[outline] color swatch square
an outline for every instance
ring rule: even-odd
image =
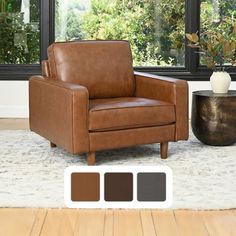
[[[104,182],[104,187],[105,187],[104,191],[105,201],[132,201],[133,199],[133,174],[131,173],[105,173]]]
[[[100,199],[100,174],[98,173],[72,173],[71,176],[71,200],[74,201],[99,201]]]
[[[164,173],[138,173],[137,182],[137,195],[138,201],[165,201],[166,199],[166,174]]]

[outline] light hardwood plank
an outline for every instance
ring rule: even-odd
[[[141,220],[140,214],[138,210],[117,210],[115,211],[114,212],[114,236],[140,236],[142,235],[142,231]]]
[[[29,119],[13,118],[0,118],[0,130],[28,130],[29,128]]]
[[[60,226],[58,234],[60,236],[72,236],[74,235],[75,227],[78,211],[73,209],[67,209],[62,211],[64,211],[64,213],[62,215]]]
[[[33,209],[11,208],[0,208],[0,236],[25,236],[29,235],[34,236],[43,235],[66,235],[97,236],[101,235],[108,236],[130,236],[145,235],[150,236],[154,235],[161,236],[191,235],[230,236],[236,236],[236,210],[212,211],[165,211],[155,210],[151,211],[137,210],[87,210],[65,209]]]
[[[154,224],[155,229],[157,236],[167,236],[171,235],[172,236],[178,236],[180,235],[178,229],[175,219],[173,211],[165,211],[153,210],[152,213]]]
[[[174,212],[176,220],[181,236],[190,236],[188,235],[195,236],[207,236],[209,235],[206,227],[205,226],[204,222],[201,215],[196,211],[185,211],[181,210],[183,211],[176,211]]]
[[[31,230],[30,236],[36,236],[40,235],[47,213],[47,210],[45,209],[38,209],[35,218],[32,229]]]
[[[156,236],[156,234],[153,220],[151,211],[149,210],[144,210],[140,211],[142,227],[143,232],[143,236]]]
[[[236,209],[231,209],[233,210],[230,210],[234,215],[236,218]]]
[[[104,236],[112,236],[114,231],[113,232],[114,222],[114,215],[113,210],[108,210],[105,212],[105,216],[104,231]]]
[[[0,209],[0,235],[3,236],[16,236],[14,235],[21,236],[26,236],[30,235],[31,230],[33,226],[35,219],[37,210],[32,209],[28,209],[6,208],[2,208],[4,209]]]
[[[77,235],[80,236],[103,236],[104,231],[105,211],[101,210],[79,210],[77,214],[75,229],[74,235],[77,236]]]
[[[201,212],[201,216],[202,214],[207,230],[208,228],[209,235],[214,236],[235,236],[236,234],[236,218],[233,212],[229,210],[225,211],[205,211]]]
[[[44,223],[40,236],[58,236],[60,231],[60,227],[62,216],[63,213],[64,215],[64,211],[56,209],[49,209],[47,213],[46,218],[44,222]]]

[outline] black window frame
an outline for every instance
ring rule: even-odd
[[[209,81],[212,71],[205,66],[199,65],[199,56],[193,51],[195,50],[190,48],[185,45],[185,67],[134,67],[134,69],[141,72],[145,72],[165,76],[174,77],[191,81]],[[49,45],[55,41],[55,0],[41,0],[40,15],[40,30],[41,34],[40,39],[40,61],[41,61],[47,58],[47,49]],[[39,64],[26,65],[8,64],[0,64],[0,80],[28,80],[31,75],[41,74],[41,63]],[[200,10],[201,0],[185,0],[185,32],[200,32]],[[230,69],[231,79],[236,82],[236,67]]]

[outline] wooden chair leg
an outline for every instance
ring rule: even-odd
[[[161,158],[162,159],[166,159],[168,156],[168,142],[163,142],[160,144]]]
[[[94,165],[95,163],[95,152],[90,152],[88,153],[87,154],[87,164],[90,165]]]
[[[51,142],[50,141],[50,145],[52,148],[57,147],[56,144],[55,144]]]

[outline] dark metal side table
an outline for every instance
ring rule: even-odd
[[[226,94],[215,94],[211,91],[205,90],[207,91],[197,91],[193,92],[192,97],[192,112],[191,119],[192,129],[195,136],[202,142],[208,145],[220,146],[231,145],[236,142],[236,91],[230,91]]]

